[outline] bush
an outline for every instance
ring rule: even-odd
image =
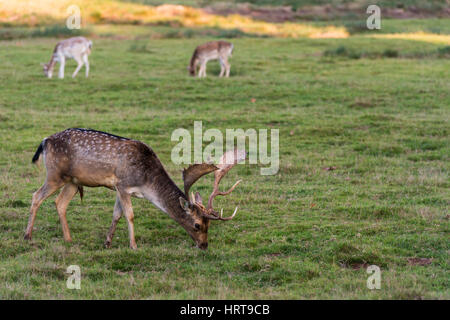
[[[29,33],[27,30],[23,30],[13,29],[3,28],[5,29],[0,29],[0,40],[9,40],[20,39],[29,37]]]
[[[385,57],[391,58],[395,58],[399,56],[399,54],[397,50],[390,49],[386,49],[383,53],[382,55]]]
[[[345,57],[353,59],[358,59],[361,57],[362,53],[360,52],[356,52],[355,50],[346,48],[345,46],[339,46],[339,47],[335,49],[327,50],[324,52],[324,56],[336,56]]]
[[[437,49],[438,55],[438,56],[443,57],[450,57],[450,46],[444,46],[446,47],[439,48]]]
[[[80,36],[89,33],[84,30],[86,29],[68,29],[65,25],[64,27],[62,26],[56,25],[54,26],[39,28],[35,30],[31,33],[31,37],[67,37]]]

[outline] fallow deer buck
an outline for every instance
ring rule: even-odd
[[[70,201],[78,191],[83,195],[83,186],[94,187],[102,186],[116,191],[116,201],[114,206],[112,223],[106,238],[105,246],[110,247],[117,224],[123,213],[128,223],[130,246],[133,250],[137,248],[134,233],[134,216],[131,201],[132,196],[146,198],[180,224],[192,238],[199,249],[206,249],[208,245],[207,234],[211,220],[232,220],[237,212],[237,206],[232,216],[222,217],[223,210],[219,213],[213,209],[213,199],[219,195],[224,196],[230,194],[241,181],[237,181],[227,192],[219,192],[219,182],[236,163],[245,160],[246,152],[237,149],[225,152],[217,165],[205,163],[192,165],[183,170],[184,192],[181,191],[171,179],[153,150],[144,143],[95,130],[72,128],[55,134],[44,139],[39,146],[32,160],[33,164],[37,162],[42,154],[47,171],[45,184],[33,194],[28,224],[24,238],[30,240],[37,211],[44,200],[61,188],[63,189],[55,201],[65,241],[72,241],[66,218],[66,210]],[[189,195],[190,188],[200,177],[214,171],[215,175],[213,190],[205,207],[199,193]]]
[[[74,37],[64,40],[60,41],[55,47],[49,63],[41,63],[44,73],[48,78],[52,78],[53,72],[56,62],[60,62],[60,66],[58,76],[60,79],[64,78],[64,71],[66,59],[70,59],[73,58],[77,63],[77,67],[72,75],[73,79],[77,74],[83,65],[85,65],[85,74],[87,78],[89,74],[89,65],[88,56],[91,52],[92,46],[92,41],[88,40],[83,37]]]
[[[229,77],[230,69],[231,66],[227,59],[232,56],[232,52],[234,47],[233,44],[225,41],[212,41],[198,46],[195,50],[191,58],[188,68],[190,75],[195,76],[199,65],[198,77],[206,77],[206,65],[208,61],[213,60],[219,60],[221,67],[221,69],[219,77],[223,77],[224,73],[226,77]]]

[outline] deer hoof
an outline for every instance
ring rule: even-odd
[[[30,234],[25,234],[24,236],[24,240],[31,240],[32,238]]]
[[[106,240],[104,244],[104,245],[107,249],[111,248],[111,241]]]

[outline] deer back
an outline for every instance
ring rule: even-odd
[[[99,131],[74,128],[53,135],[45,139],[44,146],[45,163],[49,173],[57,175],[65,180],[71,180],[77,184],[88,186],[100,186],[113,187],[117,185],[130,186],[138,186],[144,184],[150,177],[166,172],[156,155],[148,146],[141,142]]]

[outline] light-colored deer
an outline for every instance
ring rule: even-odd
[[[225,152],[217,165],[204,163],[191,165],[183,171],[184,193],[179,189],[169,176],[158,158],[151,148],[141,142],[94,130],[72,128],[55,134],[43,140],[39,146],[32,160],[33,164],[37,162],[42,154],[47,171],[47,177],[43,186],[33,194],[29,220],[24,239],[31,239],[37,211],[44,200],[61,188],[62,190],[55,201],[65,241],[72,241],[66,218],[66,208],[78,190],[83,195],[83,186],[94,187],[102,186],[116,191],[116,200],[113,213],[112,223],[105,242],[106,247],[110,247],[117,224],[123,213],[128,223],[130,246],[133,250],[137,248],[134,233],[134,216],[131,201],[132,196],[146,198],[180,224],[192,238],[199,249],[206,249],[208,245],[207,233],[211,220],[232,220],[237,211],[237,207],[232,215],[226,218],[213,209],[213,201],[216,196],[230,194],[241,181],[237,181],[227,192],[219,192],[219,182],[236,163],[245,160],[246,152],[237,149]],[[189,195],[190,188],[201,176],[215,171],[214,186],[206,207],[202,204],[202,199],[199,193]]]
[[[224,73],[226,77],[229,77],[230,69],[231,66],[227,59],[232,56],[232,52],[234,47],[233,44],[225,41],[212,41],[198,46],[195,50],[190,61],[188,68],[190,75],[195,76],[197,71],[197,67],[200,66],[199,68],[198,77],[206,77],[206,65],[208,61],[218,59],[221,65],[221,69],[219,77],[223,77]]]
[[[88,56],[91,52],[92,46],[92,41],[88,40],[83,37],[74,37],[58,42],[55,47],[49,63],[41,63],[44,73],[48,78],[52,78],[53,72],[56,62],[60,62],[60,66],[58,76],[60,79],[64,78],[64,71],[66,59],[70,59],[73,58],[77,63],[77,67],[73,73],[72,78],[74,78],[84,64],[86,72],[86,77],[88,77],[89,71],[89,65]]]

